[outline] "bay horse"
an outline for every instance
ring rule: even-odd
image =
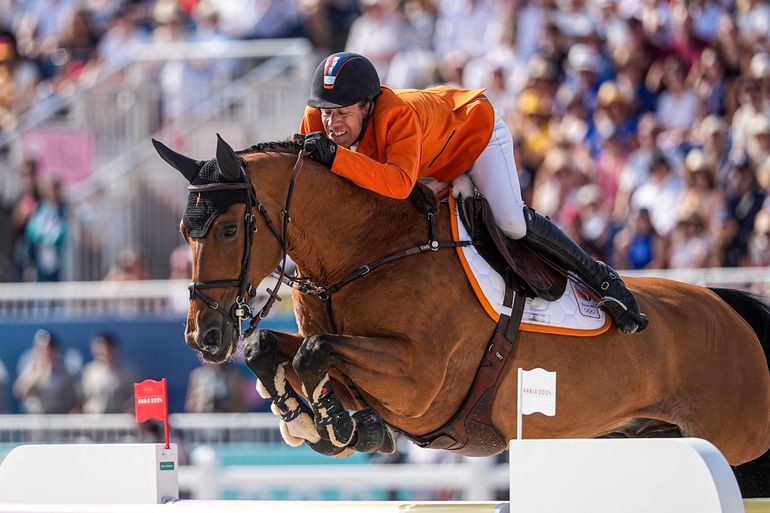
[[[425,215],[409,201],[386,198],[357,186],[302,155],[299,144],[267,142],[236,154],[220,137],[215,160],[196,161],[153,141],[160,155],[188,179],[190,192],[181,230],[193,254],[193,280],[185,335],[187,344],[208,362],[229,360],[238,348],[242,320],[254,317],[243,343],[245,360],[257,377],[261,393],[272,400],[286,440],[293,444],[306,443],[323,454],[339,457],[355,452],[393,451],[390,428],[417,439],[444,426],[463,404],[496,325],[477,300],[454,250],[418,251],[399,259],[382,258],[398,249],[420,247],[428,238]],[[491,424],[503,441],[516,437],[517,368],[541,367],[558,372],[557,416],[529,416],[524,434],[529,438],[562,438],[683,436],[704,438],[714,444],[736,469],[744,495],[768,496],[770,481],[766,467],[770,445],[770,373],[767,366],[770,341],[770,307],[755,295],[728,289],[713,289],[657,278],[625,279],[651,322],[645,331],[629,336],[614,328],[591,338],[521,331],[498,381],[490,411]],[[298,269],[293,298],[298,334],[252,329],[270,305],[255,315],[248,304],[256,285],[272,274],[288,253]],[[449,206],[441,204],[435,224],[436,240],[451,240]],[[476,455],[498,453],[504,446],[477,447]]]

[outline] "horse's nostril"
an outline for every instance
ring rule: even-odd
[[[221,343],[222,338],[222,334],[221,329],[217,328],[210,328],[203,336],[201,342],[201,350],[211,353],[215,353],[219,347]]]

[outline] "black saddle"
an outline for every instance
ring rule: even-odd
[[[473,245],[490,266],[506,280],[506,285],[518,290],[520,282],[529,297],[539,297],[548,301],[556,301],[563,295],[566,288],[567,278],[566,274],[557,268],[522,242],[510,239],[498,228],[486,198],[476,196],[467,198],[458,198],[460,217],[471,238]],[[430,188],[418,182],[408,198],[422,212],[436,212],[438,208],[438,200]]]
[[[564,294],[567,282],[567,276],[522,242],[508,238],[497,225],[490,207],[486,199],[482,197],[473,197],[465,198],[459,197],[458,201],[460,217],[471,237],[473,245],[490,266],[504,277],[514,274],[526,284],[532,297],[539,297],[548,301],[556,301]]]

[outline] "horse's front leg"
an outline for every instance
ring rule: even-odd
[[[377,412],[368,407],[351,415],[345,408],[333,386],[328,373],[330,366],[339,369],[334,363],[341,363],[341,353],[335,351],[335,346],[350,344],[352,337],[319,334],[309,337],[305,340],[293,360],[293,367],[302,382],[313,409],[315,425],[320,436],[336,447],[349,448],[362,452],[393,452],[395,447],[391,432]]]
[[[290,384],[287,378],[287,372],[291,372],[290,359],[303,340],[302,336],[262,329],[255,332],[244,344],[244,353],[247,364],[258,378],[257,389],[261,397],[272,400],[272,412],[281,417],[280,427],[283,438],[290,446],[298,446],[305,442],[319,453],[332,456],[346,456],[350,454],[343,454],[343,448],[336,447],[327,440],[321,438],[314,424],[312,411]]]

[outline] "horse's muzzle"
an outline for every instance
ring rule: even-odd
[[[199,352],[205,361],[215,363],[220,363],[225,361],[234,353],[235,342],[232,341],[234,330],[230,329],[224,329],[218,326],[211,326],[205,328],[201,327],[195,332],[188,332],[186,335],[186,341],[189,346]]]

